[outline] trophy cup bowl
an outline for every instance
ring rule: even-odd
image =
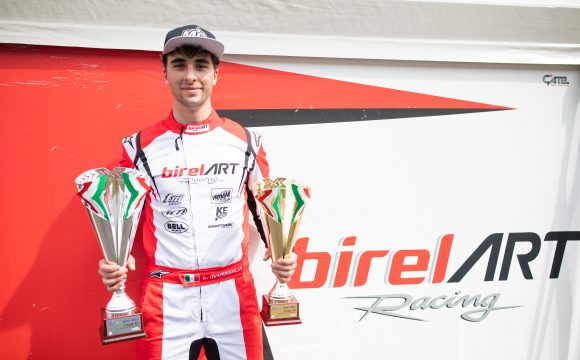
[[[269,247],[273,261],[286,258],[292,253],[305,206],[310,197],[310,188],[292,179],[282,178],[271,179],[265,178],[253,184],[252,191],[262,210],[262,214],[265,221]],[[281,283],[277,280],[269,294],[262,297],[262,309],[261,314],[264,324],[268,326],[298,324],[302,322],[299,316],[299,304],[286,283]]]
[[[105,259],[121,266],[126,266],[133,243],[145,197],[150,190],[149,180],[146,175],[134,169],[117,167],[110,171],[105,168],[99,168],[86,171],[77,177],[75,181],[77,185],[78,195],[85,206],[97,237]],[[124,280],[120,288],[114,292],[106,307],[102,310],[103,322],[101,333],[103,344],[144,337],[142,318],[140,310],[125,292]]]

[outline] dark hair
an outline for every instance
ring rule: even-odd
[[[203,55],[207,54],[210,58],[213,65],[216,70],[219,65],[220,59],[212,53],[203,48],[199,46],[191,45],[184,45],[179,47],[178,47],[173,51],[169,53],[161,55],[161,61],[164,66],[164,70],[168,69],[167,68],[167,59],[169,54],[173,54],[175,53],[183,55],[192,58],[198,54]]]

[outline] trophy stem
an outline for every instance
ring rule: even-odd
[[[292,298],[292,293],[290,289],[287,285],[286,283],[280,283],[277,279],[276,282],[269,294],[270,299],[281,300],[287,300],[291,298]]]
[[[120,288],[114,292],[111,299],[106,307],[106,313],[114,315],[118,315],[131,313],[136,307],[134,301],[130,299],[127,295],[125,291],[125,281],[123,281]]]

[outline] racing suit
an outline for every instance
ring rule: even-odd
[[[138,348],[139,359],[187,359],[192,341],[203,338],[215,339],[221,359],[262,359],[262,329],[255,289],[247,257],[249,232],[248,217],[252,213],[258,229],[264,240],[263,232],[250,188],[254,182],[270,174],[260,136],[213,112],[201,123],[182,125],[175,120],[172,113],[164,120],[123,140],[124,153],[120,165],[139,169],[151,178],[151,188],[143,212],[143,242],[147,263],[146,277],[143,287],[142,311],[147,338],[140,340]]]

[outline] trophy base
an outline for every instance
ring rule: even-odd
[[[263,321],[266,326],[273,326],[286,325],[301,324],[302,322],[299,316],[299,304],[294,295],[289,299],[284,300],[270,299],[268,295],[263,295],[262,300],[262,309],[260,313]]]
[[[100,331],[102,344],[106,345],[122,341],[131,340],[147,336],[143,329],[143,325],[142,314],[139,308],[137,308],[126,314],[113,314],[107,313],[103,307],[101,313],[103,321]]]

